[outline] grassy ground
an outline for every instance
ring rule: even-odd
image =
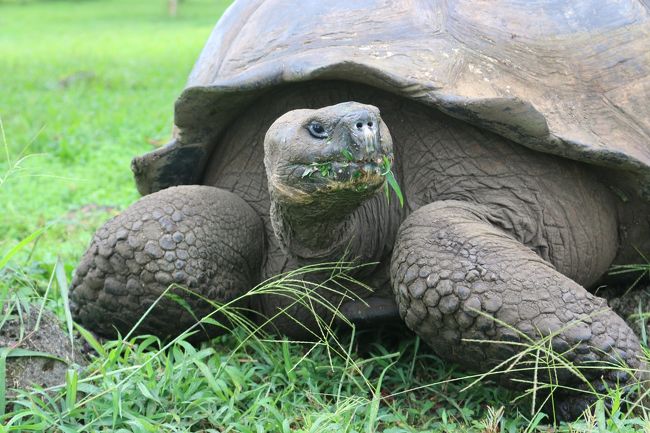
[[[67,263],[76,261],[98,222],[137,198],[129,168],[130,159],[164,143],[170,134],[174,98],[178,95],[195,60],[216,19],[228,5],[228,1],[190,0],[181,5],[178,18],[166,16],[165,0],[133,1],[36,1],[0,3],[0,90],[0,110],[12,162],[25,153],[36,154],[20,165],[24,168],[17,176],[41,176],[28,179],[15,176],[3,185],[3,217],[0,221],[0,233],[7,234],[5,240],[21,238],[35,228],[54,223],[36,254],[35,259],[49,261],[61,254]]]
[[[95,227],[137,199],[129,167],[131,157],[163,144],[169,136],[173,103],[216,19],[230,2],[223,0],[187,0],[181,3],[177,18],[167,17],[164,0],[0,1],[0,113],[7,151],[0,167],[0,293],[5,297],[47,299],[46,305],[65,318],[65,286]],[[487,380],[464,391],[474,380],[443,364],[414,338],[402,339],[403,331],[356,335],[348,333],[324,343],[306,344],[251,339],[241,329],[197,349],[181,339],[165,347],[152,337],[130,338],[101,344],[91,341],[98,353],[78,379],[72,372],[65,386],[51,393],[28,391],[6,408],[0,406],[0,431],[126,431],[357,432],[474,431],[479,432],[552,431],[530,413],[530,399],[511,404],[514,397]],[[608,416],[600,405],[595,416],[558,431],[634,431],[650,426],[645,420],[615,410]],[[6,266],[1,260],[19,241],[44,228],[43,235],[22,247]]]

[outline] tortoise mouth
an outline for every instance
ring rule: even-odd
[[[350,190],[358,192],[373,192],[384,184],[386,174],[392,163],[392,155],[379,154],[371,158],[356,160],[327,160],[304,163],[295,163],[290,165],[286,183],[307,192],[334,190]]]

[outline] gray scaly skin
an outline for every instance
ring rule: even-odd
[[[258,216],[243,200],[232,193],[208,186],[182,186],[167,189],[143,198],[99,229],[76,270],[71,290],[72,312],[78,321],[102,334],[111,335],[118,331],[125,335],[142,318],[148,308],[159,298],[158,304],[138,328],[138,333],[153,333],[163,337],[174,336],[196,323],[196,317],[200,318],[214,310],[211,305],[178,289],[171,291],[187,300],[194,316],[180,304],[160,295],[173,283],[191,289],[199,295],[220,302],[229,302],[249,289],[257,282],[263,254],[264,242],[262,225]]]
[[[581,286],[593,284],[621,252],[616,249],[616,206],[610,194],[582,164],[536,153],[502,138],[454,120],[414,103],[402,102],[373,91],[372,96],[392,126],[393,140],[375,107],[348,102],[316,110],[294,110],[282,116],[268,129],[263,146],[269,195],[247,203],[231,193],[209,186],[171,188],[145,197],[98,231],[76,274],[71,291],[75,315],[82,323],[104,333],[127,330],[170,282],[177,282],[222,303],[248,291],[281,253],[290,267],[347,257],[364,262],[379,262],[356,276],[367,282],[388,271],[399,312],[405,323],[444,358],[481,371],[509,358],[518,348],[507,343],[536,339],[557,331],[552,347],[578,366],[591,366],[583,372],[598,390],[604,384],[631,383],[633,378],[593,367],[616,361],[632,368],[643,367],[638,339],[621,318]],[[166,302],[145,320],[141,331],[171,336],[192,323],[192,317],[174,302]],[[395,159],[406,201],[404,208],[383,198],[380,159]],[[590,398],[566,392],[555,397],[559,418],[573,418],[591,402]],[[291,92],[271,95],[242,115],[251,116],[292,105]],[[311,325],[308,311],[291,310],[292,321],[280,318],[273,323],[279,332],[299,337],[294,320]],[[268,316],[287,306],[285,298],[268,296],[246,305]],[[247,160],[253,164],[261,137],[250,133],[239,135],[251,141],[238,147],[251,152]],[[581,387],[572,376],[559,372],[561,385]],[[187,239],[190,233],[204,242],[190,253]],[[309,168],[324,162],[333,168],[324,174]],[[190,254],[177,272],[176,268],[181,250]],[[463,339],[504,341],[490,344],[469,343]],[[210,310],[191,303],[198,317]],[[217,177],[207,182],[218,186],[226,181]],[[405,153],[419,149],[418,157]],[[239,137],[235,124],[232,137]]]
[[[578,367],[588,367],[580,371],[602,392],[601,382],[611,386],[618,383],[625,384],[631,377],[616,369],[600,370],[593,365],[623,366],[637,369],[642,366],[639,342],[622,318],[609,309],[604,299],[596,297],[572,280],[561,274],[531,250],[487,221],[482,206],[450,200],[436,202],[418,209],[402,224],[393,256],[391,273],[400,313],[407,325],[433,347],[440,356],[478,371],[494,368],[502,372],[512,364],[498,365],[516,355],[522,347],[513,344],[531,342],[552,334],[552,349]],[[578,417],[590,399],[560,390],[554,395],[557,400],[584,398],[583,404],[557,404],[558,416],[565,419]],[[556,370],[557,377],[545,377],[543,360],[542,370],[537,379],[541,382],[582,388],[586,385],[565,369]],[[466,340],[504,341],[504,344],[484,344]],[[532,376],[530,372],[518,375],[530,380]],[[534,361],[534,356],[528,356],[525,361]]]

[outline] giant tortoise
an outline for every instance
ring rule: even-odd
[[[627,386],[635,378],[610,364],[643,369],[639,341],[623,319],[587,290],[599,283],[612,265],[638,261],[638,252],[650,252],[650,23],[647,3],[637,0],[524,1],[330,0],[326,2],[239,0],[228,9],[208,40],[175,107],[174,139],[167,146],[133,159],[132,167],[142,199],[99,229],[77,269],[70,293],[74,315],[84,325],[103,334],[129,330],[172,282],[215,301],[229,302],[270,276],[305,265],[347,259],[366,264],[353,275],[375,290],[355,293],[364,300],[330,299],[351,322],[363,324],[400,318],[443,358],[481,372],[498,365],[529,343],[546,337],[553,349],[578,366],[597,391],[615,383]],[[283,297],[267,293],[242,305],[272,320],[275,331],[298,337],[316,323],[309,309],[293,306]],[[181,331],[197,318],[211,310],[196,297],[186,296],[186,302],[162,301],[140,325],[139,331],[169,336]],[[554,401],[561,417],[575,417],[592,399],[569,391],[558,391]],[[382,194],[390,164],[404,201]],[[556,380],[568,388],[584,388],[567,369],[559,369]],[[290,317],[276,315],[280,308]]]

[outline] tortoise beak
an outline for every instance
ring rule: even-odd
[[[342,119],[345,123],[349,132],[351,140],[350,144],[351,152],[357,160],[376,160],[380,150],[380,119],[375,113],[370,110],[364,108],[355,111],[347,115]]]
[[[379,131],[374,131],[374,133],[370,127],[364,126],[363,129],[363,143],[367,152],[372,153],[377,149],[379,142],[379,136],[378,138]]]

